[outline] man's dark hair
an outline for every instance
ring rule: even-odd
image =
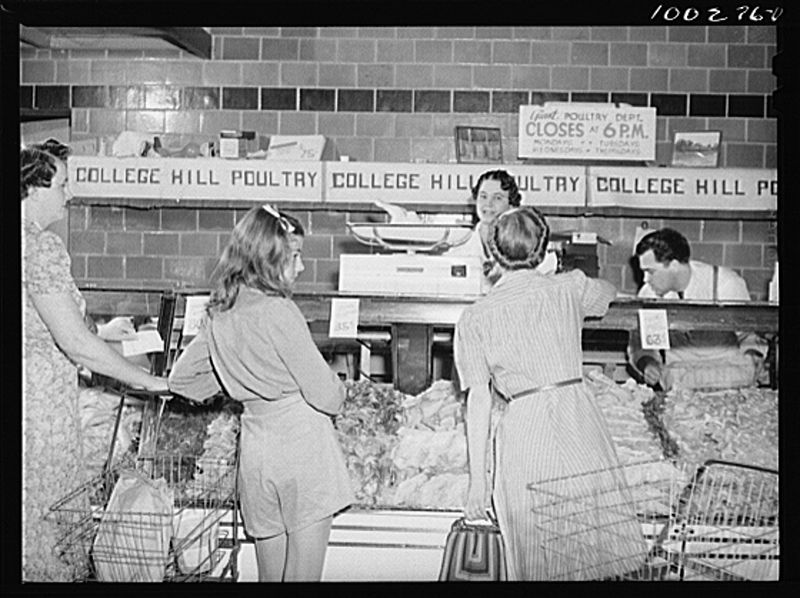
[[[661,263],[669,263],[674,259],[681,263],[688,263],[690,256],[690,248],[687,239],[679,232],[670,228],[662,228],[643,237],[636,246],[635,250],[636,256],[641,256],[649,250],[652,250],[656,260]]]

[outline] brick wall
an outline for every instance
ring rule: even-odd
[[[116,135],[125,128],[158,134],[169,148],[214,139],[222,129],[252,129],[261,134],[324,134],[329,140],[325,158],[347,155],[358,161],[453,161],[453,127],[466,124],[501,127],[504,152],[511,172],[517,152],[518,105],[548,101],[618,101],[657,108],[657,163],[666,164],[670,159],[672,133],[676,130],[722,129],[721,166],[776,168],[777,122],[769,99],[775,85],[770,63],[775,51],[775,27],[335,27],[213,28],[213,58],[205,61],[181,51],[22,50],[20,96],[23,109],[71,109],[73,138]],[[122,208],[80,205],[70,208],[68,243],[75,275],[80,282],[204,285],[239,211],[227,209]],[[689,219],[678,221],[650,219],[650,228],[670,224],[686,233],[698,258],[728,265],[745,275],[754,298],[764,298],[777,247],[775,222]],[[308,225],[307,268],[300,281],[303,290],[334,290],[339,253],[366,250],[347,237],[346,212],[292,211]],[[636,290],[628,260],[638,218],[558,216],[552,218],[554,230],[594,230],[615,243],[600,249],[601,274],[629,293]]]
[[[233,226],[245,210],[223,209],[157,208],[146,210],[124,207],[77,206],[70,209],[69,249],[73,262],[73,275],[82,283],[94,283],[100,286],[164,286],[205,287]],[[745,277],[753,299],[766,300],[767,286],[777,254],[776,223],[772,221],[646,219],[618,217],[575,217],[550,215],[548,219],[553,230],[581,230],[595,232],[612,242],[611,246],[601,245],[599,251],[600,274],[624,292],[635,293],[637,286],[630,260],[635,228],[644,222],[651,228],[670,226],[684,232],[691,245],[694,258],[731,267]],[[345,220],[362,221],[375,216],[359,212],[296,210],[286,207],[288,212],[299,218],[308,232],[304,248],[305,269],[298,281],[298,291],[335,291],[338,284],[338,260],[340,253],[363,253],[371,250],[352,239],[347,232]]]
[[[722,167],[776,167],[776,121],[769,97],[775,86],[770,63],[775,51],[775,27],[681,27],[337,27],[213,28],[213,59],[205,61],[181,51],[22,50],[20,99],[23,108],[70,108],[75,138],[117,134],[125,128],[159,134],[171,146],[215,138],[221,129],[251,129],[263,134],[322,134],[328,136],[330,157],[345,155],[365,161],[453,160],[453,127],[459,124],[498,126],[503,130],[504,155],[513,161],[517,154],[517,111],[519,104],[551,100],[603,102],[616,101],[658,108],[657,162],[668,163],[673,130],[722,129]]]

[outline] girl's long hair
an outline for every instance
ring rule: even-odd
[[[246,286],[271,294],[290,297],[292,292],[291,283],[283,274],[293,258],[291,236],[304,236],[303,226],[293,217],[260,207],[256,207],[248,211],[234,228],[229,241],[212,275],[212,280],[217,279],[217,285],[205,307],[210,318],[215,313],[228,310],[234,305],[241,287]]]

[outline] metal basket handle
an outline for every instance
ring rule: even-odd
[[[137,453],[137,461],[147,476],[152,477],[154,461],[156,452],[162,417],[166,403],[166,397],[163,395],[157,395],[158,399],[158,406],[156,406],[156,400],[150,400],[146,401],[143,409],[142,420],[139,442]]]
[[[119,394],[120,401],[118,406],[108,453],[102,471],[103,475],[109,475],[112,469],[113,457],[124,405],[128,396],[145,400],[142,425],[143,433],[151,431],[155,434],[147,434],[148,443],[153,445],[151,453],[155,453],[155,440],[159,432],[161,418],[169,393],[155,393],[148,391],[128,389],[107,388],[103,391],[114,394]],[[149,415],[148,420],[153,421],[152,412],[153,406],[157,399],[161,400],[155,420],[155,430],[151,430],[152,424],[145,427],[146,414]],[[142,455],[142,442],[140,439],[139,450],[139,455]]]

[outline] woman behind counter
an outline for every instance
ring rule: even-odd
[[[322,357],[313,340],[304,317],[290,297],[295,280],[304,269],[301,256],[304,231],[298,221],[266,206],[250,210],[237,225],[218,265],[219,282],[208,303],[206,323],[175,364],[170,375],[170,389],[195,401],[209,398],[224,388],[229,396],[243,403],[239,484],[242,512],[247,533],[255,538],[256,556],[260,581],[318,581],[321,577],[333,515],[355,501],[344,459],[329,416],[338,412],[346,396],[344,386]]]
[[[585,316],[603,316],[616,293],[611,283],[586,277],[580,269],[557,275],[543,275],[535,269],[543,257],[550,230],[544,218],[534,207],[519,207],[500,214],[489,229],[488,244],[501,276],[489,293],[465,309],[456,326],[454,356],[462,387],[467,390],[467,428],[470,480],[465,514],[468,519],[484,519],[491,495],[507,549],[508,580],[595,579],[625,573],[643,563],[646,550],[639,525],[632,513],[606,512],[600,504],[589,527],[570,529],[571,522],[558,521],[559,529],[548,530],[538,495],[526,485],[564,476],[580,476],[554,489],[567,505],[570,497],[602,490],[601,495],[618,505],[623,479],[610,470],[619,464],[606,424],[582,378],[581,328]],[[488,487],[485,458],[490,432],[491,387],[510,400],[497,427],[495,445],[494,488]],[[591,476],[582,475],[595,470],[603,471]],[[617,556],[614,562],[603,554]]]
[[[85,302],[72,277],[69,255],[61,239],[45,227],[65,217],[66,203],[71,196],[68,186],[66,161],[70,148],[54,140],[22,149],[20,155],[20,189],[22,205],[23,287],[23,362],[24,368],[23,391],[23,581],[72,581],[85,572],[83,562],[67,562],[56,553],[58,530],[56,525],[45,518],[51,505],[80,484],[84,477],[85,467],[82,456],[80,415],[78,405],[78,366],[83,366],[96,373],[116,378],[127,384],[155,392],[167,391],[167,380],[155,377],[126,360],[90,331],[84,319]]]
[[[465,243],[449,249],[445,254],[451,256],[476,256],[481,258],[484,270],[484,274],[490,284],[494,282],[496,276],[491,272],[494,260],[489,250],[488,239],[492,222],[501,214],[511,208],[521,206],[522,196],[514,177],[505,170],[498,169],[487,171],[481,174],[472,190],[472,199],[475,203],[475,219],[477,220],[472,233]],[[546,254],[546,263],[540,264],[539,270],[546,273],[555,271],[557,262],[554,254]]]

